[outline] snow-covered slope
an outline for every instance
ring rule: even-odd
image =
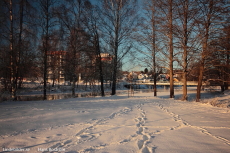
[[[183,102],[178,100],[168,99],[162,92],[157,98],[152,96],[152,93],[139,93],[129,98],[125,95],[106,97],[65,99],[65,100],[22,102],[5,102],[0,104],[0,152],[8,151],[13,152],[12,150],[26,152],[56,152],[79,153],[136,153],[193,153],[202,153],[206,152],[213,153],[226,153],[230,152],[230,113],[229,108],[214,107],[203,103],[189,102]]]

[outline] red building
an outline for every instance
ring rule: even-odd
[[[64,83],[65,79],[64,72],[64,68],[66,53],[66,51],[48,51],[47,56],[47,62],[48,66],[47,70],[48,76],[47,75],[48,81],[49,82],[53,84],[56,83]]]

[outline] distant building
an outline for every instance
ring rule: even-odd
[[[106,81],[112,80],[112,75],[113,71],[112,67],[113,69],[113,59],[114,59],[112,55],[108,53],[101,53],[100,56],[101,56],[102,66],[104,78],[105,82]]]
[[[145,78],[144,74],[140,73],[138,76],[139,81],[140,80]]]
[[[64,83],[65,81],[64,68],[66,53],[66,51],[48,51],[47,56],[47,64],[48,66],[47,71],[48,75],[47,76],[48,82],[52,83],[50,84],[59,83]]]
[[[111,63],[113,59],[113,56],[108,53],[102,53],[100,54],[101,56],[101,61],[108,62],[110,62]]]

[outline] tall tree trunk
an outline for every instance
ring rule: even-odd
[[[75,93],[76,81],[76,68],[78,72],[79,68],[78,63],[77,64],[76,60],[74,60],[77,59],[76,55],[77,57],[77,52],[76,43],[79,43],[76,41],[79,41],[79,38],[78,38],[80,35],[81,30],[80,26],[80,22],[82,7],[81,9],[82,5],[83,0],[82,2],[82,0],[78,0],[77,2],[78,6],[77,17],[77,22],[76,24],[77,28],[76,30],[74,26],[74,37],[72,42],[73,50],[73,54],[75,55],[73,55],[75,58],[76,59],[73,59],[73,76],[72,91],[72,96],[75,97]],[[77,35],[77,39],[76,37]]]
[[[18,43],[17,54],[14,56],[16,56],[15,59],[16,57],[15,64],[15,81],[14,79],[15,89],[13,94],[14,96],[14,100],[16,100],[16,95],[18,87],[18,80],[20,76],[19,77],[20,72],[21,59],[22,45],[22,37],[23,25],[23,21],[24,13],[23,15],[24,7],[24,0],[21,0],[20,3],[20,20],[19,27],[20,25],[19,30],[19,39]]]
[[[113,50],[114,48],[114,57],[113,61],[114,63],[113,67],[114,65],[113,70],[113,76],[112,80],[113,78],[112,87],[112,94],[110,95],[115,95],[116,93],[116,86],[117,76],[118,56],[118,48],[119,44],[118,41],[119,29],[120,19],[119,12],[119,8],[116,12],[115,28],[114,31],[115,29],[115,36]]]
[[[151,2],[153,3],[152,14],[152,41],[153,39],[152,44],[152,51],[153,63],[153,67],[154,83],[154,96],[157,96],[157,92],[156,77],[156,32],[155,17],[155,4],[154,0]]]
[[[72,97],[75,97],[75,93],[76,79],[75,80],[76,76],[73,74],[72,79]]]
[[[75,97],[75,93],[76,81],[76,76],[75,72],[76,74],[77,63],[75,59],[77,58],[77,57],[76,53],[77,55],[76,46],[77,38],[76,38],[78,35],[78,30],[80,29],[75,29],[74,27],[73,34],[71,41],[71,47],[73,55],[72,56],[76,58],[72,58],[72,63],[71,63],[73,67],[72,74],[72,97]],[[79,26],[79,24],[76,25]]]
[[[196,102],[199,102],[201,97],[200,95],[201,93],[201,89],[202,85],[203,75],[205,67],[205,62],[206,58],[208,55],[208,50],[207,52],[208,46],[209,32],[210,30],[211,20],[213,8],[213,0],[209,0],[209,5],[208,7],[209,11],[206,17],[208,18],[206,19],[204,27],[205,27],[205,34],[202,42],[203,46],[202,50],[201,59],[199,74],[197,89]]]
[[[186,69],[183,73],[183,95],[182,100],[188,100],[187,93],[187,72]]]
[[[207,28],[206,31],[206,35],[204,39],[203,45],[203,49],[201,57],[200,67],[198,81],[197,89],[196,102],[199,102],[201,97],[200,95],[201,93],[201,91],[203,76],[205,64],[205,60],[207,55],[206,56],[207,52],[207,48],[209,35],[208,36],[209,28],[210,27],[205,27]]]
[[[100,17],[102,25],[100,25],[102,28],[104,32],[105,36],[108,36],[107,39],[108,40],[104,39],[111,49],[111,52],[113,52],[113,56],[112,83],[112,90],[111,95],[115,95],[116,93],[117,76],[119,67],[121,63],[120,62],[125,55],[129,52],[132,45],[132,42],[128,40],[130,40],[132,34],[136,31],[137,22],[137,11],[136,9],[137,5],[137,1],[135,0],[103,0],[101,4],[102,4],[102,8],[101,13],[103,16]]]
[[[44,82],[43,91],[43,100],[46,100],[47,98],[47,55],[48,51],[49,35],[49,0],[46,0],[45,13],[46,21],[45,25],[46,23],[45,32],[45,37],[44,52],[44,68],[43,72],[44,70],[43,75],[44,73],[43,78]]]
[[[156,80],[157,76],[156,71],[156,66],[155,55],[156,53],[154,48],[154,52],[153,55],[154,53],[153,60],[153,65],[154,69],[153,67],[154,79],[154,96],[157,96],[157,87]]]
[[[170,53],[169,58],[169,62],[170,78],[170,98],[174,98],[174,87],[173,72],[173,59],[174,61],[173,52],[173,0],[169,0],[169,6],[170,4],[169,9],[169,55]]]
[[[117,57],[115,56],[113,60],[114,60],[114,64],[113,67],[114,65],[113,70],[112,83],[112,91],[111,95],[116,95],[116,87],[117,73]]]
[[[200,64],[200,68],[199,73],[198,82],[197,89],[196,102],[199,102],[201,97],[200,95],[201,93],[202,82],[203,78],[204,66],[204,60],[202,56],[202,60]]]
[[[226,42],[229,42],[227,43],[226,44],[226,51],[227,49],[226,58],[226,70],[225,70],[228,75],[230,72],[230,67],[229,63],[230,61],[230,55],[229,57],[230,53],[230,26],[229,26],[226,28],[227,32],[226,31],[227,35],[226,34],[227,39]],[[229,88],[229,83],[230,79],[229,81],[230,76],[225,74],[226,80],[225,81],[227,82],[224,82],[225,90],[228,90]]]
[[[47,98],[47,48],[45,48],[44,57],[44,61],[43,65],[44,63],[43,77],[44,84],[43,87],[43,100],[46,100]],[[47,39],[46,42],[45,44],[47,44]]]
[[[184,34],[183,39],[184,39],[183,42],[183,46],[184,50],[183,55],[183,66],[184,70],[183,75],[183,95],[182,100],[187,100],[187,63],[188,65],[187,58],[187,54],[188,50],[187,52],[188,36],[188,29],[187,31],[188,24],[188,0],[186,0],[184,6],[184,16],[183,31]]]
[[[96,50],[98,57],[98,62],[100,79],[101,87],[100,85],[101,91],[101,96],[104,97],[105,96],[104,89],[104,82],[103,71],[101,57],[100,44],[98,34],[96,31],[95,35],[96,39],[95,37],[96,49]]]
[[[99,66],[100,75],[101,89],[101,96],[104,97],[105,96],[104,87],[104,82],[103,71],[102,67],[101,56],[99,56],[99,61],[100,59]]]
[[[14,47],[14,41],[13,37],[14,33],[13,28],[13,11],[12,6],[13,8],[12,0],[10,0],[9,3],[9,10],[10,26],[10,70],[11,74],[10,78],[11,84],[11,97],[14,101],[16,97],[15,98],[16,92],[15,77],[15,62]]]
[[[230,61],[229,54],[230,48],[226,49],[229,51],[227,51],[227,55],[226,59],[227,57],[226,62],[226,68],[227,66],[226,71],[228,74],[229,74],[230,71],[229,70],[230,66],[229,68],[229,59]],[[229,84],[228,81],[229,83],[229,75],[226,75],[225,74],[225,79],[226,83],[225,81],[224,84],[225,88],[224,86],[225,90],[228,90],[229,86],[228,88]]]
[[[73,32],[73,36],[70,37],[72,37],[71,42],[71,47],[73,55],[71,55],[75,58],[72,58],[72,62],[71,63],[73,67],[72,74],[72,86],[71,84],[72,88],[72,97],[75,97],[75,89],[76,85],[76,81],[75,77],[76,79],[76,73],[75,75],[76,69],[76,61],[75,59],[76,57],[76,45],[75,47],[76,43],[75,45],[76,41],[76,36],[77,32],[75,31],[78,31],[74,28]]]

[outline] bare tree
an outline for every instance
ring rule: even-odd
[[[54,18],[54,12],[53,12],[56,1],[54,0],[39,0],[39,5],[41,9],[39,13],[40,13],[39,22],[41,28],[42,38],[41,36],[42,41],[41,52],[42,50],[43,60],[43,99],[46,100],[47,96],[47,67],[48,69],[47,60],[47,54],[51,47],[49,43],[50,42],[50,38],[51,30],[55,25],[56,24]]]
[[[170,83],[170,98],[174,98],[174,86],[173,73],[174,67],[173,69],[174,55],[175,57],[174,50],[174,39],[173,41],[174,35],[174,18],[175,18],[173,9],[174,9],[175,4],[175,0],[170,0],[166,1],[160,0],[161,1],[156,1],[155,3],[158,8],[159,13],[158,18],[160,19],[160,23],[159,23],[161,26],[159,28],[162,41],[160,44],[160,53],[159,57],[161,58],[161,61],[160,61],[163,68],[165,68],[169,71]]]
[[[97,6],[93,6],[90,2],[86,1],[85,3],[86,7],[84,14],[84,23],[88,31],[88,32],[92,38],[92,43],[93,49],[96,55],[96,65],[95,65],[99,71],[99,78],[101,85],[100,87],[101,91],[101,95],[102,97],[105,96],[104,89],[104,81],[103,66],[101,54],[101,42],[100,40],[102,36],[99,34],[100,28],[98,27],[102,26],[98,24],[100,23],[99,21],[100,17],[99,19],[100,14],[99,9],[98,10]]]
[[[174,87],[173,72],[173,63],[174,59],[173,50],[173,0],[169,0],[169,35],[168,33],[169,41],[169,62],[170,78],[170,98],[174,98]]]
[[[113,56],[113,68],[112,93],[110,94],[114,95],[116,94],[116,90],[117,74],[119,62],[121,62],[121,58],[122,58],[130,51],[132,44],[132,43],[128,41],[130,37],[135,30],[137,18],[136,13],[137,15],[137,6],[136,8],[137,1],[135,0],[105,0],[102,2],[102,6],[101,10],[102,14],[101,18],[103,27],[103,32],[106,36],[104,40],[109,46],[112,51]]]
[[[13,15],[13,5],[12,0],[10,0],[9,3],[9,10],[10,26],[10,67],[11,77],[10,82],[11,80],[11,86],[12,98],[15,99],[16,90],[15,79],[14,63],[14,56],[15,58],[14,53],[14,30],[13,26],[14,22]]]
[[[30,22],[33,14],[31,3],[26,0],[14,1],[9,1],[5,0],[1,2],[1,21],[3,21],[1,25],[1,44],[4,54],[0,57],[4,57],[3,64],[5,66],[4,71],[5,71],[3,76],[5,84],[5,90],[10,90],[12,99],[16,101],[16,95],[18,90],[21,86],[23,77],[25,73],[24,72],[23,64],[29,61],[32,58],[25,58],[25,60],[21,60],[22,58],[24,59],[25,53],[32,48],[30,48],[34,40],[30,38],[34,33],[33,28],[34,28]],[[9,46],[7,50],[4,49],[3,50],[4,46]],[[9,54],[5,54],[8,50]],[[25,13],[28,12],[28,14]]]
[[[5,1],[5,3],[8,9],[9,13],[8,12],[9,16],[9,35],[8,39],[10,43],[9,44],[9,49],[10,65],[9,63],[10,71],[10,78],[11,96],[13,100],[16,100],[17,85],[17,81],[18,75],[17,77],[18,63],[18,58],[21,58],[17,55],[16,44],[16,33],[17,35],[15,28],[16,23],[15,22],[16,15],[14,14],[17,12],[13,11],[13,8],[16,8],[16,3],[11,0],[9,1]],[[22,15],[21,11],[22,13],[21,9],[20,10],[20,32],[19,36],[21,36],[22,28],[21,29],[23,15]],[[19,7],[22,8],[22,4],[21,7]],[[20,44],[19,47],[21,46]]]
[[[184,52],[183,53],[183,95],[182,100],[187,100],[187,65],[188,59],[187,61],[188,52],[187,47],[188,49],[188,22],[189,4],[188,0],[185,0],[184,3],[182,1],[183,13],[183,40],[182,44]]]
[[[59,18],[62,25],[63,25],[66,37],[67,54],[67,63],[69,67],[69,69],[67,69],[67,74],[71,75],[72,85],[72,95],[75,96],[76,79],[77,75],[81,73],[81,70],[86,70],[86,68],[82,68],[87,65],[89,61],[85,62],[84,59],[85,57],[89,58],[90,54],[90,50],[88,49],[89,43],[89,37],[87,33],[84,28],[83,21],[83,15],[86,0],[77,0],[71,1],[65,0],[65,5],[63,4],[56,12]]]
[[[146,53],[146,51],[141,50],[139,51],[147,55],[147,57],[150,57],[153,69],[154,74],[154,87],[154,94],[156,97],[156,77],[157,71],[156,73],[156,68],[159,67],[167,69],[170,75],[170,98],[174,98],[174,91],[173,72],[173,68],[174,56],[173,46],[174,48],[173,42],[174,44],[173,37],[174,33],[173,22],[175,17],[175,13],[173,11],[175,3],[173,0],[163,1],[145,1],[144,6],[145,13],[144,18],[141,25],[142,29],[143,36],[138,35],[137,39],[141,42],[142,46],[145,46],[146,50],[150,52]]]
[[[9,8],[10,2],[8,1],[0,1],[0,22],[3,24],[0,24],[0,36],[1,42],[0,40],[1,50],[1,71],[1,78],[5,78],[0,80],[2,81],[1,82],[4,86],[3,92],[4,91],[10,91],[11,89],[11,84],[10,65],[10,45],[11,41],[10,40],[10,30],[12,30],[11,27],[9,20],[10,20],[10,6]],[[4,24],[4,23],[8,23],[9,24]]]
[[[195,20],[198,14],[198,10],[196,6],[196,3],[192,0],[178,0],[177,2],[175,12],[176,10],[176,21],[177,21],[175,25],[175,39],[179,42],[177,45],[178,49],[182,49],[182,57],[179,56],[178,58],[182,58],[182,65],[181,63],[183,70],[183,93],[182,100],[187,100],[187,81],[188,65],[191,58],[196,58],[193,56],[194,47],[196,44],[195,37],[197,33],[196,32]],[[180,63],[180,60],[177,61]]]
[[[206,65],[206,69],[204,73],[205,77],[206,75],[206,80],[208,80],[210,84],[220,85],[221,89],[222,92],[228,89],[229,77],[230,72],[229,69],[230,69],[229,64],[229,33],[229,27],[227,26],[222,27],[224,28],[219,29],[217,29],[221,31],[218,33],[218,37],[215,38],[210,41],[209,45],[210,55],[207,59]]]
[[[229,89],[230,80],[230,76],[229,78],[230,74],[230,42],[229,44],[230,40],[230,26],[229,23],[226,27],[225,25],[223,29],[223,35],[224,33],[223,37],[220,38],[220,44],[223,44],[219,46],[221,46],[221,50],[224,50],[225,52],[225,66],[226,64],[225,72],[224,89],[227,90]]]
[[[200,11],[200,18],[198,18],[199,28],[200,32],[202,48],[200,61],[200,65],[198,83],[197,90],[196,101],[199,102],[200,100],[200,96],[202,84],[203,77],[205,69],[205,64],[207,59],[210,55],[210,47],[209,49],[210,44],[209,41],[214,31],[213,30],[215,24],[213,23],[218,23],[220,20],[222,15],[221,13],[224,7],[223,8],[224,1],[204,0],[199,0],[198,3],[200,4],[198,4]]]
[[[144,13],[145,15],[143,18],[142,22],[140,24],[141,29],[139,33],[138,31],[134,39],[136,39],[140,45],[147,49],[144,50],[143,48],[139,49],[138,50],[138,51],[146,56],[147,57],[143,59],[146,61],[149,61],[145,59],[148,58],[150,58],[151,59],[149,65],[151,65],[152,70],[153,74],[154,84],[154,96],[157,96],[157,88],[156,84],[157,76],[156,68],[157,68],[156,60],[157,48],[156,44],[157,40],[156,41],[157,35],[157,24],[159,24],[157,21],[157,8],[155,4],[155,1],[153,0],[149,1],[147,0],[143,2]]]

